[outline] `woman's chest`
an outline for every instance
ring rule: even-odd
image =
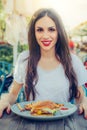
[[[40,74],[37,76],[39,76],[37,84],[35,87],[38,93],[37,95],[37,99],[41,99],[42,101],[42,99],[46,100],[47,99],[52,100],[67,101],[69,94],[69,82],[66,76],[65,75],[64,71],[56,69],[56,70],[51,72],[47,72],[47,73],[40,70],[41,71],[37,74]]]

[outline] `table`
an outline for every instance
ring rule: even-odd
[[[50,121],[38,121],[26,119],[16,115],[15,114],[11,112],[10,116],[9,114],[8,116],[5,112],[2,118],[0,120],[0,130],[87,130],[87,120],[84,119],[83,115],[78,115],[78,112],[77,112],[74,114],[66,118],[58,120]],[[70,128],[71,126],[72,128],[72,129]]]

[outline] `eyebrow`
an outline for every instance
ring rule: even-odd
[[[54,26],[50,26],[47,28],[57,28]],[[39,26],[38,26],[35,28],[44,28]]]

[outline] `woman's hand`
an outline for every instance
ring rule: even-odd
[[[10,113],[11,105],[15,103],[17,99],[18,94],[23,85],[24,84],[20,84],[15,81],[13,81],[12,86],[10,88],[9,93],[3,94],[1,95],[0,104],[0,119],[2,117],[4,109],[5,110],[7,110],[5,111],[9,114]]]
[[[79,99],[78,97],[75,101],[76,103],[79,107],[79,114],[85,113],[84,114],[84,118],[87,119],[87,97],[86,97],[84,92],[82,88],[83,87],[78,87],[78,89],[80,93]]]
[[[8,113],[9,115],[11,106],[9,100],[10,99],[12,98],[10,97],[9,93],[5,93],[7,94],[3,94],[1,95],[0,104],[0,119],[2,117],[3,113],[3,112],[5,109],[7,113]]]
[[[11,109],[11,105],[15,103],[17,96],[18,95],[13,95],[13,93],[6,93],[1,95],[0,104],[0,119],[2,116],[5,109],[7,113],[10,114]]]
[[[79,105],[79,114],[82,114],[84,111],[84,116],[86,120],[87,118],[87,97],[84,97],[82,101]]]
[[[0,101],[0,119],[2,117],[3,113],[3,112],[5,109],[7,113],[10,114],[10,110],[11,106],[9,102],[1,100]]]

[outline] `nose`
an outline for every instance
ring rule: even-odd
[[[43,37],[44,38],[46,39],[49,38],[49,32],[45,31],[44,30]]]

